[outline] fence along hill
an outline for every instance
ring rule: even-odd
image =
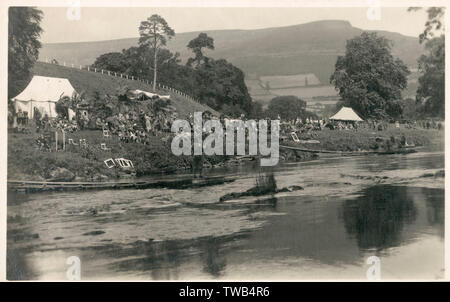
[[[78,93],[84,91],[87,95],[92,96],[96,91],[101,95],[109,94],[113,96],[116,92],[117,88],[125,86],[131,89],[137,89],[152,92],[152,87],[150,83],[129,79],[122,77],[118,73],[116,77],[112,71],[109,76],[107,70],[102,73],[99,69],[95,73],[91,67],[89,72],[85,67],[81,70],[75,66],[71,67],[41,62],[36,62],[31,73],[36,75],[52,77],[67,78]],[[208,110],[213,113],[218,113],[208,106],[200,103],[185,95],[180,94],[165,88],[157,88],[156,93],[163,95],[170,95],[172,104],[176,109],[180,118],[186,117],[191,113],[198,111],[204,111]],[[26,81],[24,88],[28,83]]]

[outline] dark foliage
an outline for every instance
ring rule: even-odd
[[[14,97],[25,87],[29,80],[31,75],[30,73],[31,69],[38,58],[39,50],[41,46],[39,39],[42,30],[40,26],[40,22],[42,18],[42,12],[36,8],[30,7],[9,7],[8,34],[8,98]]]
[[[401,115],[401,106],[397,103],[401,98],[401,91],[407,87],[407,77],[410,73],[406,65],[399,59],[395,59],[391,53],[391,45],[390,41],[383,37],[379,37],[376,33],[369,33],[365,32],[360,36],[347,41],[345,56],[338,57],[335,67],[335,71],[332,75],[330,80],[335,86],[346,105],[351,107],[365,118],[373,117],[378,118],[395,117]]]

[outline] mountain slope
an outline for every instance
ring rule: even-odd
[[[309,23],[291,26],[253,30],[227,30],[205,31],[208,35],[214,38],[215,44],[215,51],[207,51],[207,55],[216,58],[225,58],[243,70],[248,78],[256,78],[263,75],[287,75],[313,73],[317,76],[322,84],[327,84],[335,63],[337,56],[344,53],[346,40],[361,34],[363,30],[353,27],[348,21],[318,21]],[[120,51],[125,48],[137,45],[137,38],[92,42],[68,43],[44,44],[40,52],[40,60],[56,58],[59,62],[73,63],[77,65],[83,65],[92,64],[99,55],[109,52]],[[403,60],[407,65],[415,67],[418,58],[423,50],[417,38],[404,36],[393,32],[380,31],[379,34],[393,41],[393,54]],[[199,32],[179,33],[168,45],[169,50],[179,52],[183,61],[193,55],[186,47],[189,41],[197,36]]]

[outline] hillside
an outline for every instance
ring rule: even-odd
[[[32,73],[35,75],[66,78],[70,81],[73,87],[79,92],[83,91],[88,95],[92,95],[96,92],[98,92],[102,95],[107,94],[114,94],[118,87],[126,86],[132,89],[138,89],[146,91],[152,91],[152,86],[144,83],[123,78],[106,75],[107,74],[96,73],[84,70],[45,63],[37,62],[34,67]],[[179,117],[185,117],[196,111],[203,111],[208,110],[214,113],[217,112],[205,105],[198,103],[178,94],[163,89],[159,89],[155,92],[164,95],[171,95],[172,104],[177,110]]]
[[[328,84],[330,74],[333,70],[337,56],[344,53],[346,40],[361,34],[363,30],[352,26],[348,21],[319,21],[292,26],[252,30],[225,30],[205,31],[208,35],[214,38],[215,44],[215,50],[206,53],[213,58],[225,58],[240,68],[245,72],[248,79],[256,79],[262,76],[309,74],[314,74],[322,84]],[[96,57],[104,53],[118,51],[131,46],[137,45],[137,38],[92,42],[44,44],[40,52],[40,60],[50,59],[54,58],[61,62],[73,63],[77,65],[83,65],[92,64]],[[417,38],[405,36],[397,33],[383,31],[378,33],[393,41],[393,55],[400,57],[408,66],[415,67],[422,50]],[[168,49],[179,52],[183,61],[192,55],[186,46],[190,40],[197,36],[199,32],[179,33],[175,38],[169,42]]]

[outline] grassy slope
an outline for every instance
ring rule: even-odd
[[[33,74],[36,75],[55,77],[67,78],[78,92],[85,91],[88,95],[92,95],[97,90],[101,95],[108,94],[114,94],[119,86],[126,86],[132,89],[138,89],[148,91],[152,91],[152,87],[142,82],[130,80],[123,78],[111,76],[104,74],[92,72],[85,70],[81,70],[74,68],[39,62],[37,62],[33,69]],[[156,92],[163,95],[171,94],[172,104],[176,108],[180,118],[185,117],[196,111],[202,111],[209,110],[212,112],[216,112],[208,106],[196,102],[174,93],[159,88]]]
[[[39,135],[33,132],[29,134],[8,133],[8,179],[17,179],[41,180],[49,176],[51,169],[58,167],[66,168],[73,172],[79,177],[89,179],[103,175],[110,177],[116,177],[116,170],[106,168],[103,161],[109,158],[115,158],[122,157],[130,159],[134,162],[138,174],[144,174],[176,170],[190,167],[190,158],[174,156],[170,150],[170,142],[165,142],[159,137],[153,137],[150,145],[144,145],[136,143],[120,143],[117,137],[104,138],[101,131],[82,131],[72,134],[67,134],[66,141],[72,137],[76,143],[80,138],[85,138],[89,146],[86,150],[71,145],[66,152],[46,152],[38,150],[35,141]],[[34,66],[33,74],[44,76],[68,78],[71,83],[78,92],[84,91],[89,95],[97,91],[101,94],[114,94],[117,88],[125,85],[132,89],[151,91],[151,87],[144,83],[78,69],[43,63],[38,63]],[[177,94],[162,90],[156,92],[164,95],[171,94],[172,98],[172,103],[178,111],[180,119],[196,111],[213,110],[207,106],[195,102]],[[112,151],[104,151],[100,149],[100,143],[106,143]]]

